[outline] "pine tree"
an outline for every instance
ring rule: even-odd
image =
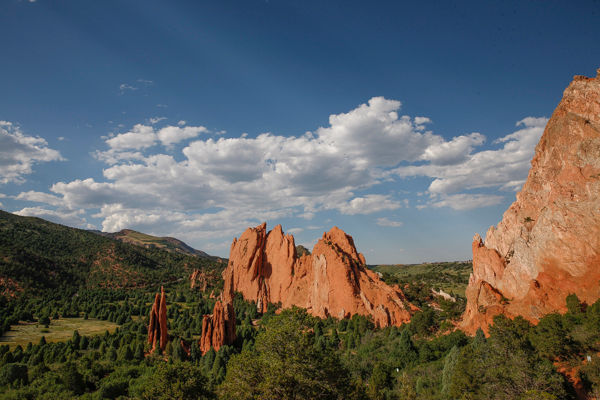
[[[131,361],[133,358],[133,353],[130,346],[128,345],[124,345],[126,346],[121,347],[119,354],[119,359],[123,361]]]
[[[203,364],[206,371],[210,371],[211,370],[215,360],[216,354],[216,353],[212,347],[211,347],[202,358]]]
[[[106,355],[108,360],[112,361],[116,361],[117,359],[117,353],[115,348],[111,346],[108,351]]]
[[[176,361],[184,361],[187,357],[187,356],[183,348],[179,342],[174,341],[173,344],[173,351],[172,356],[175,362]]]
[[[418,360],[418,351],[413,342],[410,334],[409,329],[404,329],[401,334],[400,337],[398,349],[399,353],[402,354],[402,359],[401,361],[404,367],[411,365]]]
[[[459,350],[457,346],[453,346],[449,353],[446,356],[444,363],[444,367],[442,373],[442,386],[441,391],[443,396],[448,397],[450,392],[450,386],[452,381],[452,377],[454,373],[454,370],[458,361],[459,354]]]
[[[221,370],[224,370],[225,364],[223,359],[222,352],[217,352],[211,369],[211,376],[218,382],[219,382],[218,378],[219,378]]]
[[[71,340],[74,349],[79,349],[80,347],[80,343],[81,337],[78,331],[76,329],[73,333],[73,335]]]
[[[144,357],[144,347],[142,343],[138,343],[136,347],[136,350],[134,354],[134,358],[137,360],[142,360]]]
[[[190,357],[193,362],[197,363],[201,358],[202,357],[200,349],[198,345],[197,341],[194,340],[190,348]]]
[[[340,341],[336,328],[334,327],[332,330],[330,338],[330,345],[335,349],[337,349],[339,345]]]
[[[388,369],[381,363],[376,363],[370,378],[369,383],[369,389],[370,397],[377,400],[385,398],[385,390],[390,386],[391,382],[391,377]]]

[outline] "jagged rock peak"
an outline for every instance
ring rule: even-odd
[[[336,227],[325,233],[315,246],[311,254],[297,255],[294,237],[283,233],[281,225],[277,225],[273,230],[267,232],[266,222],[254,228],[248,228],[239,238],[233,240],[228,265],[223,274],[225,282],[223,295],[224,299],[231,299],[236,291],[241,293],[246,299],[256,301],[260,312],[266,311],[268,303],[281,303],[284,308],[295,305],[306,309],[314,315],[325,317],[329,315],[340,318],[356,314],[371,315],[378,326],[399,325],[410,320],[411,313],[415,308],[407,302],[402,292],[385,284],[375,273],[365,268],[366,264],[364,256],[357,251],[352,237]]]
[[[534,323],[547,313],[566,310],[565,297],[573,292],[583,301],[591,303],[600,298],[600,168],[600,69],[596,78],[576,76],[564,92],[563,97],[549,121],[537,146],[526,182],[513,203],[504,214],[497,227],[490,227],[484,241],[476,234],[473,241],[473,270],[466,293],[468,301],[462,324],[463,329],[472,334],[479,326],[485,330],[495,315],[502,314],[512,317],[520,315]]]
[[[352,237],[336,226],[334,226],[330,231],[323,234],[322,240],[328,243],[330,242],[335,245],[344,253],[350,256],[352,260],[356,261],[363,265],[366,265],[366,261],[362,253],[358,253],[356,248]]]
[[[159,348],[163,351],[165,350],[168,339],[167,319],[166,300],[165,292],[163,287],[161,287],[161,294],[157,293],[155,296],[155,300],[151,309],[148,330],[148,342],[151,346],[151,354]]]

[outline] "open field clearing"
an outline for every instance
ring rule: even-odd
[[[11,326],[11,330],[5,333],[0,339],[0,345],[9,345],[13,350],[18,344],[25,348],[29,342],[36,344],[40,341],[41,337],[45,336],[47,342],[53,342],[66,341],[72,337],[73,331],[77,330],[80,335],[91,336],[104,333],[107,330],[112,333],[118,325],[112,322],[94,319],[74,318],[63,318],[52,321],[48,328],[43,325],[36,322],[21,322],[17,325]]]

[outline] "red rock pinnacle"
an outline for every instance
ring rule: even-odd
[[[206,315],[203,317],[202,332],[200,342],[200,349],[203,355],[213,347],[217,352],[223,345],[233,343],[235,339],[235,314],[233,306],[231,302],[224,305],[219,299],[215,304],[212,315]]]
[[[152,346],[151,353],[156,350],[157,346],[163,351],[165,350],[168,339],[167,321],[166,302],[166,298],[164,288],[161,286],[161,293],[155,295],[155,300],[151,310],[148,331],[148,343]]]

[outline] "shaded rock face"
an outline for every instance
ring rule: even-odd
[[[551,117],[537,146],[528,177],[516,200],[504,214],[501,222],[487,231],[485,242],[477,234],[473,241],[473,270],[466,293],[468,302],[461,327],[472,334],[480,327],[485,331],[495,315],[502,314],[512,317],[519,315],[535,323],[546,313],[566,311],[565,297],[574,292],[583,302],[592,303],[600,297],[600,69],[596,78],[577,76],[564,92],[563,98]]]
[[[155,300],[151,310],[148,331],[148,342],[151,346],[151,353],[155,352],[159,348],[163,351],[165,350],[168,340],[167,320],[166,299],[164,288],[161,287],[161,293],[155,295]]]
[[[325,233],[315,246],[312,253],[298,257],[293,236],[283,234],[280,224],[267,234],[266,223],[254,228],[248,228],[239,239],[234,239],[231,247],[229,263],[223,274],[225,281],[223,297],[231,300],[234,292],[240,292],[246,299],[256,301],[258,310],[262,312],[266,311],[268,303],[281,303],[284,308],[295,306],[305,308],[309,313],[321,317],[332,316],[338,318],[348,317],[355,314],[372,316],[374,323],[379,326],[400,325],[410,320],[411,314],[409,310],[415,309],[406,300],[402,292],[397,288],[392,288],[379,279],[376,273],[367,269],[364,256],[357,252],[352,237],[336,227]]]
[[[204,315],[202,327],[202,332],[199,344],[203,355],[213,347],[217,352],[224,344],[232,344],[235,340],[235,314],[232,302],[223,304],[222,300],[218,300],[215,304],[212,315]]]

